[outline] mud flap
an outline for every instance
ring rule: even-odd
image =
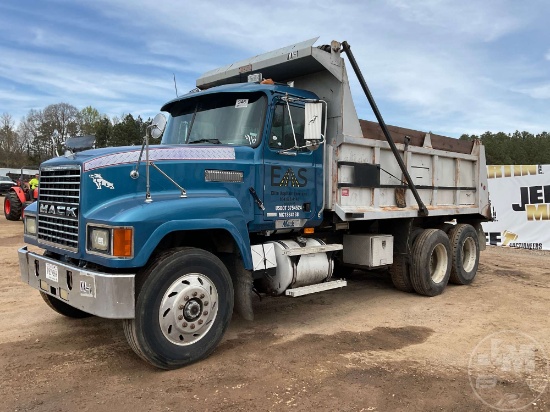
[[[241,258],[233,256],[228,259],[222,259],[227,266],[233,281],[234,291],[234,311],[240,315],[244,319],[248,321],[254,321],[254,314],[252,304],[253,282],[252,272],[244,268]]]

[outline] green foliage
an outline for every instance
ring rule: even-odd
[[[63,142],[67,140],[69,137],[78,135],[80,131],[80,123],[79,112],[77,108],[67,103],[51,104],[42,110],[31,110],[27,116],[22,119],[19,130],[21,136],[26,143],[28,148],[28,156],[30,163],[36,164],[55,156],[57,152],[61,152]]]
[[[139,115],[136,119],[130,114],[126,114],[123,119],[115,124],[112,129],[111,139],[109,140],[110,146],[118,146],[141,145],[146,132],[146,128],[151,122],[150,118],[145,123]]]
[[[521,132],[518,131],[508,134],[501,132],[496,133],[486,132],[480,136],[463,134],[459,139],[468,140],[480,139],[485,147],[487,164],[496,165],[531,164],[550,164],[550,135],[547,131],[534,135],[525,131]]]
[[[59,103],[48,106],[42,110],[30,110],[27,116],[22,119],[16,132],[11,116],[4,114],[0,119],[0,165],[4,164],[8,167],[18,167],[31,164],[36,165],[55,156],[63,151],[63,143],[70,137],[84,135],[96,135],[95,147],[141,145],[147,127],[152,123],[151,119],[144,121],[139,115],[136,119],[130,114],[124,115],[122,119],[110,118],[91,106],[86,107],[79,111],[76,107],[66,103]],[[151,144],[159,144],[159,140],[151,139]]]
[[[101,121],[102,117],[97,109],[96,109],[91,106],[87,106],[79,112],[80,132],[83,135],[93,135],[96,133],[96,129]]]
[[[107,147],[111,139],[113,129],[113,125],[110,119],[106,116],[97,121],[96,126],[95,124],[96,147],[100,148],[103,147]]]

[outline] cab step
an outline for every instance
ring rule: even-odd
[[[311,294],[328,290],[337,288],[341,288],[347,286],[347,280],[335,280],[327,282],[306,286],[300,287],[292,289],[288,289],[285,291],[285,295],[295,297]]]
[[[291,256],[297,256],[309,254],[315,254],[323,252],[331,252],[340,250],[344,249],[342,244],[328,244],[326,245],[310,246],[291,248],[286,249],[282,251],[282,255]]]

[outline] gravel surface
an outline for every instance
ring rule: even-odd
[[[547,362],[550,351],[550,253],[490,247],[482,253],[478,276],[471,286],[449,285],[442,295],[430,298],[400,292],[394,289],[387,273],[355,271],[348,279],[349,287],[298,298],[265,298],[254,302],[256,321],[249,323],[234,315],[229,329],[215,353],[204,361],[176,371],[159,371],[140,360],[127,345],[120,322],[91,317],[81,320],[64,318],[48,308],[35,290],[20,282],[17,251],[22,244],[23,222],[10,222],[0,217],[0,327],[1,411],[209,411],[222,410],[273,411],[288,410],[381,411],[464,411],[501,409],[550,410],[549,388],[538,394],[548,382]],[[476,388],[477,377],[488,373],[492,364],[497,386]]]

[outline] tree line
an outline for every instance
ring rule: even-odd
[[[16,128],[14,118],[9,114],[4,112],[0,117],[0,168],[36,167],[42,162],[63,152],[63,144],[69,137],[85,135],[96,135],[95,147],[103,147],[133,145],[140,145],[147,128],[151,123],[151,119],[144,120],[139,116],[135,117],[131,114],[125,114],[121,118],[115,117],[111,118],[91,106],[78,110],[75,106],[65,103],[59,103],[50,105],[40,110],[33,109],[22,119]]]
[[[516,132],[507,134],[502,132],[495,133],[487,132],[481,135],[473,135],[463,134],[459,139],[468,140],[480,139],[485,147],[486,157],[486,161],[488,165],[507,165],[550,164],[550,133],[544,132],[537,134],[533,134],[525,131],[521,132],[517,131]]]

